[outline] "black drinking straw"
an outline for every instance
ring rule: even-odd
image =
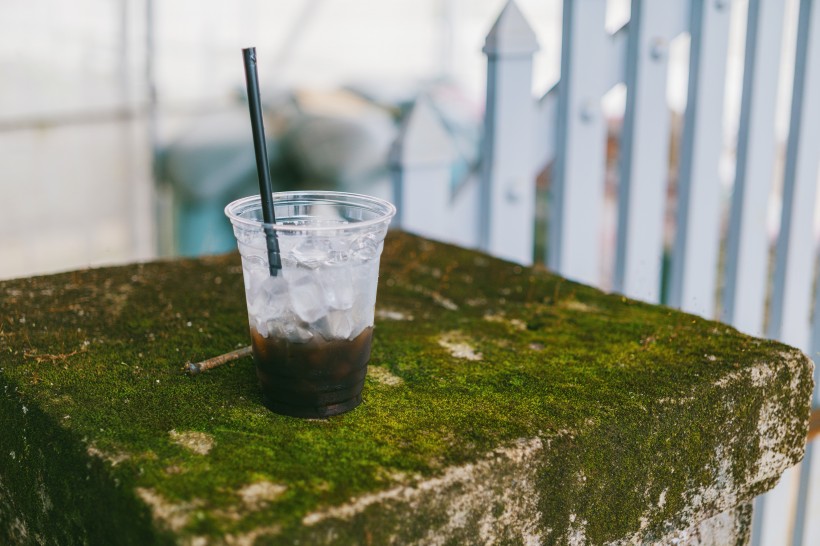
[[[272,197],[272,186],[266,147],[257,72],[255,47],[243,48],[243,53],[247,92],[255,152],[265,234],[266,238],[270,275],[276,277],[281,267],[281,261],[277,236],[275,231],[270,226],[276,222]]]

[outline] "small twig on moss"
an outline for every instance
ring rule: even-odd
[[[40,363],[48,361],[53,362],[65,360],[80,353],[85,352],[84,348],[79,350],[76,350],[69,353],[57,354],[39,354],[34,350],[24,350],[24,357],[29,358],[33,358],[38,363]]]
[[[247,346],[237,350],[214,357],[197,363],[187,363],[185,366],[185,371],[191,375],[196,375],[204,371],[217,367],[234,360],[250,355],[252,351],[251,347]]]

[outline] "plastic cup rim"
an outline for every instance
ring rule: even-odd
[[[231,202],[224,208],[224,212],[233,224],[258,230],[269,229],[285,232],[324,232],[363,228],[388,221],[396,214],[396,207],[391,203],[382,199],[362,194],[347,192],[317,190],[315,191],[299,191],[273,192],[273,203],[286,202],[295,198],[314,199],[318,202],[325,200],[330,204],[344,204],[368,209],[367,204],[372,205],[372,209],[384,209],[384,213],[375,218],[346,225],[310,225],[270,224],[260,221],[241,217],[235,211],[245,205],[255,202],[261,204],[261,197],[257,194],[238,199]],[[350,198],[350,202],[338,201],[339,198]]]

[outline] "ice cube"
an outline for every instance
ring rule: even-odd
[[[374,320],[374,305],[358,305],[350,311],[351,320],[353,335],[357,335],[366,328],[373,326]]]
[[[248,296],[256,290],[265,277],[269,276],[266,262],[259,256],[242,256],[242,266],[245,289]]]
[[[330,309],[341,310],[350,309],[353,305],[355,299],[351,267],[335,266],[326,266],[320,270],[319,274],[326,303]]]
[[[249,312],[249,323],[254,330],[259,333],[262,337],[267,338],[269,333],[267,322]]]
[[[312,328],[326,339],[352,339],[354,324],[352,314],[348,311],[333,310],[313,324]]]
[[[267,326],[272,337],[286,339],[292,342],[301,343],[309,341],[314,335],[307,325],[302,322],[295,315],[291,315],[279,319],[268,321]]]
[[[299,266],[310,269],[314,269],[320,266],[328,259],[331,248],[328,239],[319,237],[307,237],[296,245],[293,249],[290,254],[296,261]]]
[[[269,274],[267,274],[252,271],[247,272],[246,281],[246,296],[248,303],[248,307],[249,309],[258,302],[262,293],[262,286]]]
[[[350,247],[349,249],[350,240],[342,237],[330,238],[330,247],[327,258],[326,264],[331,265],[339,265],[348,263],[350,260]]]
[[[365,328],[373,325],[374,311],[376,296],[378,276],[378,260],[359,264],[352,269],[352,277],[355,295],[355,303],[352,311],[354,318],[355,333],[359,332]]]
[[[255,254],[250,254],[246,255],[242,255],[242,265],[243,269],[255,271],[258,270],[263,270],[267,269],[267,262],[265,258],[259,255]]]
[[[316,272],[297,269],[284,271],[287,282],[291,306],[301,320],[307,323],[314,322],[326,314],[328,310],[320,280]]]
[[[374,325],[375,305],[370,305],[363,309],[363,313],[361,316],[361,330],[368,327],[372,327]]]
[[[360,262],[367,262],[378,258],[381,252],[381,244],[375,234],[369,233],[361,236],[354,240],[351,246],[351,252],[353,260]]]
[[[362,305],[366,302],[374,301],[378,280],[378,261],[374,261],[357,265],[351,269],[351,278],[356,298],[357,306]]]
[[[268,320],[282,317],[289,312],[289,304],[288,287],[284,278],[280,275],[272,278],[267,270],[264,277],[253,289],[248,295],[248,309],[250,314],[263,320]]]

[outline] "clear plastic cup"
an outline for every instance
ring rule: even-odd
[[[260,196],[251,196],[230,203],[224,211],[232,223],[241,257],[254,360],[263,395],[264,404],[276,413],[300,417],[325,417],[349,411],[359,405],[371,347],[380,256],[389,223],[397,209],[386,201],[368,196],[341,192],[314,191],[273,193],[276,224],[263,224]],[[276,233],[283,267],[275,277],[270,274],[265,231],[271,229]]]

